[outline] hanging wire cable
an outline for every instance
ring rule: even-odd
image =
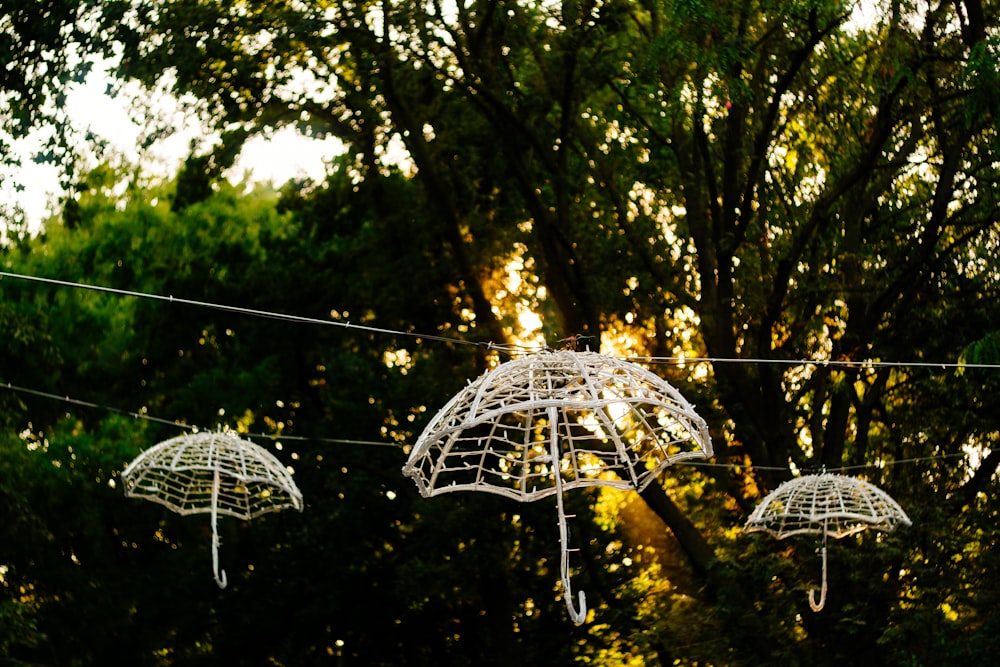
[[[962,452],[958,453],[944,454],[932,456],[914,457],[881,462],[869,464],[861,464],[849,466],[841,466],[839,470],[845,472],[851,470],[886,467],[894,465],[915,463],[919,463],[927,461],[933,461],[951,458],[963,458],[969,455],[966,453]]]
[[[901,464],[906,464],[936,461],[952,458],[963,458],[968,455],[963,452],[928,456],[915,457],[847,466],[840,466],[835,469],[841,472],[886,467]],[[679,461],[673,465],[716,468],[737,468],[751,470],[788,471],[790,466],[769,466],[739,463],[724,463],[704,461]],[[802,472],[809,472],[809,470],[802,470]]]
[[[0,383],[0,387],[13,391],[35,396],[61,401],[73,405],[106,411],[152,422],[173,426],[191,431],[198,431],[197,427],[176,421],[159,418],[141,412],[129,411],[69,397],[18,386],[8,383]]]
[[[75,288],[136,298],[142,298],[183,305],[194,306],[261,318],[272,319],[296,323],[332,326],[359,330],[374,333],[404,336],[467,345],[500,348],[490,343],[483,343],[447,337],[434,334],[424,334],[358,324],[333,320],[329,320],[234,306],[152,293],[141,292],[54,279],[23,275],[0,271],[0,278],[10,278],[31,281],[63,287]]]
[[[19,386],[8,383],[0,383],[0,388],[35,396],[61,401],[73,405],[102,410],[187,430],[193,432],[206,431],[196,426],[152,416],[144,412],[129,411],[69,397]],[[311,436],[301,436],[260,433],[240,433],[241,437],[266,439],[274,441],[291,441],[384,447],[401,449],[406,443]],[[926,462],[954,458],[966,457],[964,452],[931,456],[917,457],[850,466],[840,466],[841,471],[884,467],[893,465]],[[688,460],[675,462],[675,465],[732,469],[787,471],[787,466],[768,466],[739,463],[726,463]]]
[[[504,346],[435,335],[329,320],[234,306],[152,293],[142,292],[0,271],[0,278],[10,278],[57,286],[205,308],[242,315],[305,324],[333,326],[380,334],[403,336],[449,343],[481,347],[512,354],[543,351],[546,347]],[[655,364],[736,363],[740,364],[861,368],[887,367],[892,368],[917,367],[945,369],[1000,369],[1000,364],[900,361],[803,360],[751,358],[685,357],[632,356],[629,360],[640,363]],[[103,410],[197,432],[199,427],[144,414],[5,383],[0,385],[10,390],[61,401],[78,406]],[[399,448],[403,444],[393,442],[257,433],[247,433],[246,436],[275,440],[324,442],[328,443]],[[724,467],[741,467],[760,470],[785,470],[781,467],[701,462],[688,462],[689,465]],[[963,456],[961,453],[933,457],[923,457],[884,463],[883,465]],[[844,467],[843,470],[870,468],[875,464]]]
[[[276,441],[291,441],[312,442],[353,445],[386,447],[400,449],[404,443],[381,441],[335,438],[315,436],[299,436],[261,433],[241,433],[240,435],[253,438],[257,438],[268,439]]]
[[[788,466],[767,466],[738,463],[723,463],[704,461],[696,461],[689,460],[685,461],[678,461],[672,465],[680,465],[698,467],[721,468],[735,468],[759,470],[784,471],[788,470]]]
[[[805,366],[851,368],[906,368],[917,367],[943,369],[1000,369],[1000,364],[993,364],[954,362],[887,361],[865,360],[819,360],[748,358],[684,357],[669,358],[659,357],[637,356],[629,358],[633,361],[652,364],[664,364],[727,363],[762,365]]]
[[[7,278],[30,281],[62,287],[81,289],[124,296],[199,307],[261,318],[273,319],[295,323],[332,326],[374,333],[400,336],[479,347],[510,354],[539,352],[550,349],[546,346],[499,345],[492,342],[476,342],[439,335],[392,329],[332,320],[328,320],[189,299],[167,295],[134,291],[0,271],[0,279]],[[629,356],[628,360],[639,363],[680,365],[700,363],[732,363],[739,364],[863,368],[898,368],[917,367],[943,369],[975,369],[1000,370],[1000,364],[911,361],[841,360],[780,359],[750,358]]]
[[[59,401],[73,405],[100,410],[179,428],[193,432],[203,431],[207,430],[194,425],[186,424],[178,421],[155,417],[142,411],[131,411],[82,400],[7,383],[0,383],[0,387],[16,392]],[[242,436],[280,441],[297,441],[401,448],[401,444],[392,442],[305,436],[284,435],[263,433],[241,433]]]

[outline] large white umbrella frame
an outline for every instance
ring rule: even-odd
[[[402,473],[412,478],[424,497],[460,491],[489,492],[525,502],[555,495],[559,517],[562,579],[567,607],[574,623],[581,624],[586,618],[585,594],[579,592],[579,608],[574,607],[568,567],[569,549],[563,494],[568,489],[603,486],[642,491],[663,469],[679,461],[710,456],[713,448],[706,424],[680,392],[660,377],[635,364],[591,352],[545,351],[506,362],[483,374],[455,396],[432,418],[412,449]]]

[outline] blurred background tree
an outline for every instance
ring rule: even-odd
[[[25,396],[6,396],[5,447],[4,506],[29,539],[4,559],[4,613],[24,631],[0,643],[14,660],[88,665],[115,655],[77,615],[129,630],[134,664],[198,663],[257,664],[460,664],[504,661],[613,664],[958,664],[985,660],[993,641],[991,564],[998,427],[992,371],[944,365],[982,358],[998,322],[997,13],[990,3],[897,2],[868,6],[838,0],[758,2],[391,3],[161,0],[101,11],[87,25],[118,26],[100,36],[120,57],[120,76],[182,95],[220,133],[216,151],[191,156],[174,182],[153,185],[105,164],[80,179],[68,210],[27,246],[4,250],[4,270],[342,322],[374,323],[397,334],[310,325],[3,280],[3,325],[16,333],[0,367],[4,381],[194,424],[286,436],[275,453],[293,467],[308,504],[304,513],[225,527],[232,585],[221,596],[204,572],[206,541],[193,522],[121,501],[114,470],[171,430]],[[461,386],[497,359],[476,343],[550,344],[570,334],[588,334],[602,352],[646,360],[695,403],[712,427],[718,467],[677,467],[641,496],[585,492],[570,499],[583,535],[582,584],[592,591],[592,619],[578,629],[565,618],[552,560],[557,540],[549,509],[474,496],[420,501],[398,470],[424,422]],[[854,537],[830,554],[831,593],[822,615],[808,611],[804,593],[817,578],[814,541],[779,542],[740,534],[748,510],[784,478],[822,468],[861,475],[893,494],[914,520],[913,528],[887,538]],[[291,183],[278,191],[228,185],[220,176],[246,138],[285,126],[346,145],[323,183]],[[89,604],[115,608],[96,617]]]

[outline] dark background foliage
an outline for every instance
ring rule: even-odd
[[[61,212],[32,237],[17,212],[5,209],[0,288],[0,658],[10,664],[83,665],[538,664],[893,665],[985,663],[994,647],[997,438],[996,373],[997,353],[998,242],[996,94],[998,12],[991,1],[885,3],[870,7],[835,1],[724,2],[390,3],[160,0],[146,3],[2,2],[4,143],[42,125],[55,128],[49,158],[62,164],[69,186]],[[568,621],[558,582],[558,534],[552,502],[524,504],[470,493],[423,500],[399,472],[424,423],[465,383],[502,358],[490,346],[519,342],[521,310],[537,313],[547,342],[582,333],[601,351],[642,360],[682,391],[710,423],[716,451],[712,467],[677,466],[642,494],[585,491],[570,496],[577,583],[588,591],[592,613],[583,627]],[[238,428],[292,467],[306,510],[221,522],[225,591],[210,580],[208,521],[122,498],[120,470],[145,447],[177,434],[182,425]],[[153,184],[107,161],[79,170],[62,104],[67,86],[99,55],[114,56],[120,80],[171,88],[220,133],[214,149],[193,152],[172,179]],[[823,613],[809,612],[805,593],[818,579],[817,541],[742,534],[741,525],[760,498],[794,473],[824,469],[863,476],[893,495],[914,523],[892,535],[863,534],[830,544],[830,594]],[[344,142],[324,181],[247,188],[224,179],[245,139],[286,126]],[[26,281],[13,273],[178,298],[175,302]]]

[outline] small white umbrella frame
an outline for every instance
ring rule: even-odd
[[[816,613],[824,608],[827,592],[827,537],[842,538],[870,528],[890,532],[900,525],[911,526],[910,519],[894,499],[875,485],[858,478],[825,472],[817,474],[809,474],[783,482],[772,492],[766,496],[750,515],[744,527],[745,532],[764,531],[780,539],[802,534],[822,534],[822,583],[819,601],[815,600],[815,589],[809,591],[809,607]]]
[[[570,582],[568,533],[562,495],[569,489],[602,486],[641,491],[665,468],[680,461],[711,456],[712,446],[706,423],[677,389],[655,374],[637,364],[587,351],[546,351],[498,364],[454,396],[428,423],[410,453],[402,473],[413,479],[424,498],[459,491],[489,492],[525,502],[555,495],[559,517],[562,579],[567,608],[574,623],[583,624],[587,612],[584,591],[579,591],[579,608],[574,607]]]
[[[213,572],[218,587],[225,588],[227,584],[226,573],[219,570],[218,553],[220,543],[217,526],[217,515],[224,514],[245,520],[286,508],[303,509],[302,495],[285,466],[267,450],[229,431],[186,434],[162,442],[144,451],[126,467],[122,474],[126,497],[146,499],[163,505],[181,515],[211,513]]]

